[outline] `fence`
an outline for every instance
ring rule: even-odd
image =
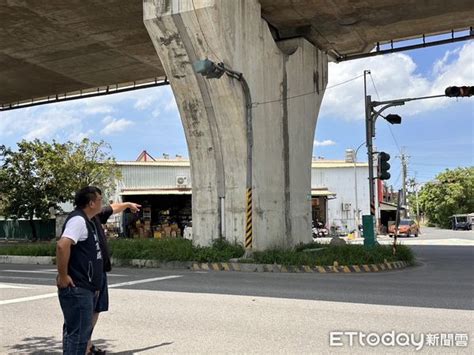
[[[33,235],[29,220],[20,219],[18,220],[0,220],[0,239],[7,240],[32,240]],[[37,234],[39,240],[50,240],[56,237],[56,219],[51,219],[47,221],[38,220],[34,220],[33,222],[36,228]]]

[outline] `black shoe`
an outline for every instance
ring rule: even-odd
[[[96,355],[102,355],[106,354],[106,351],[96,347],[97,346],[92,345],[92,346],[89,353],[87,354]]]

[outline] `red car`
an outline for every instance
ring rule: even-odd
[[[400,222],[398,229],[398,235],[401,235],[409,237],[412,235],[417,238],[419,234],[419,227],[417,223],[413,220],[409,219],[401,219]],[[390,237],[393,237],[395,234],[395,224],[393,224],[389,226],[388,231]]]

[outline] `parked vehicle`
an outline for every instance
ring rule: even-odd
[[[471,230],[472,228],[472,222],[469,214],[458,214],[450,217],[453,231],[454,230]]]
[[[312,231],[313,241],[314,241],[318,238],[327,237],[329,233],[327,229],[328,228],[325,228],[324,224],[318,221],[316,221],[316,225],[313,221],[312,226]]]
[[[193,239],[192,232],[192,221],[189,221],[184,228],[183,233],[183,238],[188,240],[192,240]]]
[[[401,236],[401,235],[409,237],[412,235],[417,238],[419,234],[419,227],[417,223],[413,220],[411,219],[401,219],[400,222],[398,229],[398,235]],[[390,237],[393,237],[395,234],[395,224],[393,224],[389,226],[388,231]]]

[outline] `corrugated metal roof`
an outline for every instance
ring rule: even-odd
[[[178,166],[185,167],[190,166],[190,161],[187,159],[178,159],[174,160],[170,159],[158,159],[154,161],[121,161],[117,162],[117,165],[122,166]]]
[[[141,162],[133,161],[121,161],[117,162],[117,165],[124,166],[174,166],[187,167],[191,165],[189,159],[159,159],[155,161],[139,161]],[[343,168],[354,167],[354,163],[351,162],[349,163],[343,160],[312,160],[312,168]],[[368,167],[368,163],[364,162],[357,162],[355,167]]]
[[[189,189],[125,189],[120,192],[120,195],[129,195],[127,196],[134,195],[191,195],[193,190]]]
[[[343,160],[313,160],[312,163],[312,168],[354,168],[354,163],[350,162],[349,163]],[[357,162],[355,165],[357,167],[368,167],[368,163],[362,162]]]
[[[332,192],[325,188],[317,188],[311,190],[311,195],[314,196],[336,196],[336,193]]]

